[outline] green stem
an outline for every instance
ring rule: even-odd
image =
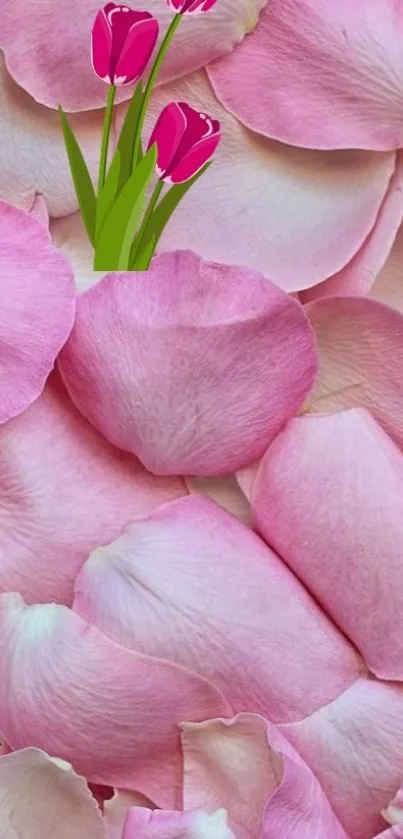
[[[143,124],[149,100],[153,86],[168,48],[183,15],[177,13],[172,20],[163,40],[152,67],[143,96],[138,119],[135,138],[133,145],[133,151],[131,171],[133,171],[133,167],[138,158],[139,148],[141,140]]]
[[[109,88],[105,112],[100,159],[98,181],[98,197],[105,181],[107,160],[110,134],[114,101],[116,89],[115,85],[110,85]]]
[[[141,250],[148,223],[156,205],[164,185],[163,180],[158,180],[151,197],[140,228],[137,237],[137,245],[133,262],[134,263]]]

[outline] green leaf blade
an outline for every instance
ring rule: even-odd
[[[115,200],[118,189],[121,161],[120,150],[116,149],[112,162],[110,167],[103,187],[98,197],[96,212],[96,231],[95,238],[97,240],[105,220]]]
[[[131,248],[136,229],[140,220],[147,188],[155,169],[157,151],[154,145],[144,157],[134,171],[111,208],[106,218],[97,240],[94,263],[94,270],[129,270]]]
[[[83,221],[88,236],[93,246],[95,241],[96,201],[94,188],[88,168],[80,148],[63,109],[59,105],[59,111],[67,154],[73,181]]]

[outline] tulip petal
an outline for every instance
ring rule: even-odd
[[[237,839],[228,826],[225,811],[220,810],[210,813],[206,813],[200,810],[188,812],[153,810],[149,810],[140,807],[131,809],[128,814],[122,839]]]
[[[158,139],[157,146],[157,171],[160,175],[165,172],[173,158],[183,136],[186,128],[186,118],[180,106],[180,103],[172,102],[164,108],[157,120],[149,140],[148,147],[151,147]]]
[[[361,661],[277,557],[252,532],[210,500],[191,496],[160,507],[145,520],[128,527],[110,546],[94,551],[77,579],[74,608],[80,615],[119,643],[143,653],[171,660],[206,677],[226,696],[235,710],[250,710],[260,712],[275,720],[295,719],[332,699],[355,679],[361,667]]]
[[[313,390],[309,397],[307,408],[312,413],[332,412],[347,408],[360,406],[368,409],[388,434],[403,449],[403,382],[401,374],[403,367],[403,316],[389,308],[373,300],[354,298],[329,298],[316,301],[307,306],[306,310],[317,336],[319,357],[319,370]]]
[[[172,183],[181,183],[187,181],[196,174],[213,155],[220,141],[220,135],[217,131],[217,133],[201,140],[184,156],[174,168],[170,174],[169,178]]]
[[[403,540],[403,455],[371,416],[365,410],[354,410],[320,417],[301,417],[290,422],[269,449],[261,463],[253,488],[253,519],[258,530],[308,588],[343,632],[356,644],[368,666],[379,678],[403,680],[403,637],[401,551]]]
[[[57,839],[107,839],[106,827],[84,780],[76,775],[69,766],[37,749],[27,748],[0,758],[0,835],[6,839],[42,839],[47,836]]]
[[[185,474],[224,475],[258,458],[289,416],[296,411],[312,385],[316,363],[314,343],[301,306],[259,275],[246,269],[207,263],[190,252],[164,254],[154,260],[148,272],[139,273],[135,283],[130,273],[108,275],[97,285],[78,298],[76,320],[71,339],[59,359],[59,367],[70,394],[78,408],[114,445],[135,453],[151,472],[162,475]]]
[[[0,727],[13,749],[37,746],[69,762],[91,782],[139,790],[163,807],[175,807],[180,787],[180,752],[177,726],[182,721],[197,721],[217,715],[229,716],[230,709],[216,690],[204,679],[171,663],[138,654],[115,644],[64,606],[48,604],[27,607],[18,594],[2,594],[0,598]]]
[[[186,492],[180,480],[173,478],[158,479],[148,474],[134,458],[123,455],[114,449],[78,414],[57,378],[53,378],[40,398],[19,417],[5,424],[0,431],[0,591],[19,590],[29,602],[52,600],[71,603],[75,577],[91,550],[115,537],[126,523],[144,515],[160,504]]]
[[[42,193],[51,215],[62,215],[73,212],[77,207],[77,201],[73,185],[58,114],[52,112],[33,101],[27,93],[17,86],[8,73],[0,55],[0,107],[4,128],[1,134],[0,155],[0,198],[26,209],[31,208],[37,192]],[[68,117],[82,150],[92,176],[96,174],[99,155],[99,140],[102,131],[103,115],[101,111]],[[20,20],[21,31],[25,21],[32,28],[32,16],[25,13]],[[68,76],[64,65],[62,74]],[[56,19],[53,11],[50,19]]]
[[[351,839],[369,839],[386,827],[380,812],[394,795],[403,775],[403,754],[401,746],[403,735],[403,687],[360,678],[355,684],[334,701],[305,720],[289,725],[281,726],[282,732],[307,762],[318,779],[334,810]]]
[[[386,293],[385,297],[375,291],[377,284],[372,288],[377,276],[386,263],[393,246],[397,231],[403,219],[403,153],[399,151],[396,162],[396,168],[374,227],[362,246],[350,263],[332,277],[318,285],[301,293],[301,301],[306,302],[325,296],[346,296],[365,295],[372,289],[372,294],[385,302],[389,301]],[[403,288],[403,283],[399,285]]]
[[[104,9],[100,9],[96,15],[92,30],[91,41],[91,55],[94,72],[103,80],[109,79],[111,83],[110,71],[112,44],[112,37],[111,28],[106,17]]]
[[[40,395],[58,353],[65,342],[73,324],[75,311],[75,296],[71,269],[62,255],[50,244],[48,231],[41,224],[21,210],[0,202],[0,420],[0,424],[21,413]]]
[[[226,808],[238,839],[306,839],[348,839],[327,801],[315,777],[282,735],[261,717],[251,714],[241,714],[231,721],[213,720],[197,724],[184,724],[182,738],[184,754],[184,801],[186,807],[204,807],[210,809],[217,807],[219,802]]]
[[[395,154],[348,151],[333,153],[297,149],[264,139],[247,130],[217,102],[205,74],[201,72],[156,90],[151,98],[147,122],[148,137],[162,108],[173,100],[188,101],[198,110],[209,114],[221,123],[222,137],[210,168],[189,191],[176,210],[161,239],[161,250],[189,248],[214,261],[248,266],[259,270],[286,291],[295,291],[315,285],[336,273],[352,259],[372,231],[395,169]],[[118,125],[123,117],[124,107],[118,107]]]
[[[115,68],[115,84],[119,78],[121,84],[129,84],[135,81],[143,75],[144,70],[148,63],[158,37],[158,24],[154,18],[148,17],[136,21],[129,30]]]
[[[232,54],[217,61],[209,71],[217,94],[225,106],[253,130],[290,144],[318,149],[357,148],[380,150],[394,149],[403,146],[402,78],[403,74],[403,19],[400,6],[392,0],[371,0],[371,4],[346,0],[271,0],[263,12],[258,27]]]
[[[89,47],[93,22],[99,7],[99,0],[71,0],[67,5],[59,4],[56,11],[53,0],[35,0],[35,12],[27,15],[26,0],[3,0],[0,30],[0,47],[4,50],[10,71],[19,85],[27,90],[37,101],[54,108],[60,103],[67,112],[103,107],[105,103],[105,85],[93,73],[89,56]],[[218,56],[231,50],[257,24],[259,13],[267,0],[222,0],[206,15],[183,19],[175,37],[174,48],[169,51],[163,65],[160,81],[180,76],[203,66]],[[143,0],[140,8],[151,13],[158,19],[162,39],[172,19],[172,12],[167,3],[156,0]],[[127,99],[132,92],[127,88],[122,94]]]

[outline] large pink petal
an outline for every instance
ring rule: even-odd
[[[128,527],[115,542],[94,552],[83,568],[77,581],[74,608],[88,623],[93,623],[117,642],[147,654],[169,659],[204,675],[227,697],[234,709],[256,711],[278,720],[296,719],[333,698],[355,679],[361,665],[357,656],[288,570],[255,534],[211,501],[193,496],[162,506],[144,521]]]
[[[78,298],[76,322],[69,342],[59,360],[60,370],[73,400],[82,413],[114,444],[137,455],[147,468],[159,475],[180,474],[224,475],[260,456],[288,417],[296,411],[311,387],[316,369],[314,341],[301,306],[255,272],[245,269],[208,263],[190,252],[164,254],[154,260],[149,271],[139,274],[109,274],[97,285]]]
[[[346,635],[356,644],[368,666],[379,678],[403,680],[403,587],[401,550],[403,542],[403,455],[367,411],[353,410],[320,417],[301,417],[290,422],[269,449],[260,466],[253,488],[253,517],[258,530],[308,588]]]
[[[354,685],[333,702],[306,719],[291,725],[281,726],[282,731],[313,770],[337,815],[351,839],[370,839],[386,825],[380,814],[394,795],[401,781],[403,770],[403,687],[371,680],[359,679]]]
[[[188,192],[168,224],[161,240],[161,249],[191,248],[207,259],[256,268],[287,291],[301,290],[321,282],[343,268],[357,252],[373,228],[395,167],[395,155],[352,151],[332,153],[297,149],[264,139],[246,129],[218,103],[203,71],[158,89],[152,97],[147,124],[148,135],[162,108],[172,100],[186,100],[197,110],[206,112],[221,122],[222,138],[210,168]]]
[[[175,807],[180,789],[181,769],[178,725],[183,721],[201,721],[215,715],[229,716],[230,709],[216,690],[204,679],[171,663],[147,657],[117,645],[64,606],[48,604],[26,607],[19,594],[2,594],[0,600],[0,728],[13,749],[36,746],[69,762],[91,782],[139,790],[163,807]]]
[[[355,298],[327,298],[308,304],[306,310],[315,331],[318,343],[319,369],[314,388],[308,399],[307,407],[312,413],[330,412],[357,406],[366,407],[392,438],[403,448],[403,316],[386,306],[372,300]]]
[[[232,54],[216,62],[210,69],[210,76],[221,101],[251,129],[288,143],[317,149],[356,148],[383,150],[403,146],[402,78],[403,74],[403,15],[401,5],[393,0],[325,0],[272,0],[263,12],[258,27]]]
[[[19,417],[5,424],[0,431],[0,591],[18,590],[31,602],[51,600],[71,602],[75,577],[91,550],[115,537],[126,523],[144,515],[160,504],[185,493],[182,482],[174,478],[154,478],[133,457],[124,455],[111,446],[78,414],[58,379],[54,378],[37,401]]]
[[[250,714],[241,714],[231,721],[213,720],[197,724],[184,724],[182,738],[184,753],[184,802],[186,807],[204,807],[211,810],[221,805],[226,808],[238,839],[310,839],[348,839],[325,797],[316,778],[281,734],[261,717]]]
[[[207,813],[200,810],[184,812],[178,811],[150,810],[140,807],[129,810],[122,839],[238,839],[227,825],[226,815],[225,811],[219,810]]]
[[[398,152],[396,160],[396,168],[377,219],[373,229],[358,252],[349,263],[332,277],[315,287],[302,292],[301,297],[302,302],[313,300],[323,296],[364,295],[370,291],[379,273],[383,269],[393,247],[397,231],[403,219],[403,152]],[[388,302],[385,296],[384,302]],[[383,298],[378,294],[379,299]]]
[[[42,751],[32,748],[27,748],[0,758],[0,835],[6,839],[43,839],[47,837],[54,839],[107,839],[106,827],[85,782],[72,771],[70,766],[50,757]]]
[[[27,93],[17,86],[7,71],[0,54],[0,103],[1,117],[0,140],[0,198],[29,210],[38,191],[43,195],[50,213],[57,216],[72,212],[78,207],[64,143],[59,115],[33,101]],[[69,116],[69,120],[94,178],[97,170],[103,115],[100,110],[85,114]],[[20,19],[20,32],[25,22],[31,34],[34,16],[24,11]],[[54,10],[49,19],[50,25],[55,19],[56,13]],[[65,66],[62,74],[68,77]],[[57,50],[54,55],[59,59]],[[26,46],[23,51],[27,54]]]
[[[0,46],[4,49],[9,69],[16,81],[38,101],[54,108],[60,103],[66,110],[75,111],[101,107],[105,104],[106,85],[96,77],[91,66],[90,46],[92,25],[99,7],[99,0],[72,0],[67,4],[58,4],[56,9],[53,0],[35,0],[35,8],[28,13],[25,0],[3,0],[0,30]],[[182,20],[173,45],[164,62],[161,78],[165,80],[188,73],[230,50],[256,25],[261,8],[265,5],[265,0],[222,0],[207,14]],[[172,11],[163,0],[142,0],[140,8],[150,12],[158,19],[162,38],[172,18]],[[131,95],[130,89],[123,92],[124,99]]]
[[[75,310],[75,297],[72,273],[67,261],[51,244],[45,227],[26,213],[0,201],[0,424],[19,414],[39,396],[52,369],[57,355],[65,342],[73,325]]]

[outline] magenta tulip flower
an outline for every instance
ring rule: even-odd
[[[132,83],[141,77],[152,53],[158,36],[158,22],[151,14],[145,11],[136,11],[125,5],[119,5],[109,1],[97,14],[92,31],[92,62],[95,73],[104,81],[114,85],[124,85]]]
[[[219,142],[221,134],[219,122],[202,113],[197,111],[184,102],[172,102],[164,108],[159,117],[152,133],[149,143],[149,147],[156,142],[157,148],[157,173],[159,178],[169,183],[182,183],[195,175],[212,156]]]
[[[168,4],[177,14],[188,15],[197,15],[206,12],[216,4],[216,0],[168,0]]]

